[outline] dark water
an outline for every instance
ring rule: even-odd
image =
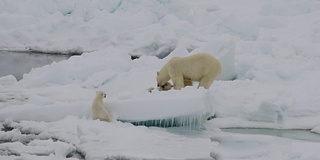
[[[35,68],[50,64],[54,62],[56,62],[67,59],[71,56],[67,55],[51,54],[42,54],[27,52],[21,52],[1,51],[0,49],[0,77],[6,76],[7,75],[11,75],[15,76],[18,80],[22,79],[23,75],[23,74],[28,73],[30,72],[32,68]]]

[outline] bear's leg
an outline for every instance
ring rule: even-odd
[[[174,89],[178,90],[182,90],[180,89],[184,87],[184,81],[182,76],[180,76],[172,79],[173,83],[173,85]]]
[[[198,88],[203,87],[206,89],[209,89],[211,85],[217,76],[218,75],[208,75],[200,79]]]
[[[193,86],[193,81],[189,80],[191,79],[185,78],[184,79],[184,87],[189,86]]]
[[[172,79],[173,84],[173,88],[177,90],[182,90],[180,89],[184,87],[184,80],[182,75],[177,75],[179,76],[172,76],[171,81]]]
[[[184,85],[184,79],[182,74],[177,71],[177,70],[172,67],[173,68],[168,69],[168,73],[173,83],[173,88],[177,90],[181,90],[182,87],[183,89]]]

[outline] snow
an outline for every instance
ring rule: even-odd
[[[252,136],[242,135],[225,134],[223,135],[217,135],[212,137],[212,140],[219,143],[217,147],[213,149],[215,151],[211,153],[212,157],[230,159],[234,160],[239,159],[268,159],[300,159],[305,160],[312,159],[316,159],[320,156],[316,149],[320,143],[297,141],[292,140],[277,138],[277,137],[257,135],[250,135]],[[230,150],[233,152],[230,155]]]
[[[137,127],[131,124],[118,122],[108,123],[97,121],[93,121],[85,118],[81,119],[69,116],[69,117],[51,123],[23,121],[21,123],[9,122],[5,125],[18,128],[25,133],[33,134],[33,137],[27,137],[30,141],[26,146],[19,142],[13,143],[5,143],[1,144],[8,152],[15,153],[15,151],[22,149],[25,152],[32,155],[37,153],[49,155],[51,153],[55,156],[60,156],[64,157],[77,148],[81,153],[86,155],[86,159],[98,159],[102,157],[117,157],[140,158],[142,157],[152,159],[160,157],[166,159],[206,158],[210,158],[208,153],[211,151],[212,145],[209,138],[187,138],[182,136],[155,129],[143,127],[144,126]],[[25,136],[15,129],[6,134],[15,136],[11,140],[15,137],[21,139]],[[56,142],[55,142],[46,138],[51,137],[61,140]],[[192,152],[195,147],[199,149],[196,153]],[[37,150],[38,147],[40,147],[46,151]],[[45,139],[44,141],[40,141],[39,139]]]
[[[234,128],[304,129],[320,134],[319,100],[320,90],[319,82],[320,68],[319,44],[320,38],[320,2],[311,0],[291,1],[286,0],[276,1],[233,0],[227,1],[193,0],[139,0],[135,1],[123,0],[72,0],[68,1],[56,0],[29,0],[21,2],[17,0],[0,0],[0,50],[44,52],[59,54],[82,54],[32,70],[19,81],[11,75],[0,77],[0,159],[114,159],[252,159],[257,160],[278,159],[291,160],[295,159],[308,160],[319,159],[319,142],[296,140],[265,135],[255,135],[224,132],[218,128]],[[178,91],[154,91],[150,94],[147,89],[156,86],[155,76],[157,71],[173,56],[185,56],[207,51],[222,62],[222,73],[208,90],[196,88],[197,84]],[[91,104],[97,90],[103,90],[107,95],[104,104],[113,117],[114,122],[110,123],[91,120]],[[175,123],[175,127],[169,128],[136,126],[130,123],[167,127]],[[140,58],[132,60],[131,56]]]

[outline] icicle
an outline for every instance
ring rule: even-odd
[[[143,125],[149,127],[153,126],[157,127],[161,127],[165,128],[170,127],[183,127],[189,129],[196,127],[198,128],[198,127],[202,126],[209,116],[209,114],[204,115],[202,114],[198,114],[200,115],[188,116],[176,117],[172,118],[164,119],[148,120],[144,121],[130,122],[133,124],[139,126]]]

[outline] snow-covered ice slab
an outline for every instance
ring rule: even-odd
[[[128,93],[121,93],[117,98],[111,99],[106,99],[105,104],[109,109],[117,115],[119,120],[133,123],[138,125],[155,126],[169,127],[174,126],[183,126],[200,125],[210,116],[212,108],[210,101],[210,91],[203,89],[185,88],[179,91],[175,90],[165,91],[160,92],[155,90],[152,94],[147,92],[145,94],[135,95]]]
[[[210,91],[203,89],[197,89],[194,87],[189,87],[179,91],[173,90],[160,92],[156,90],[152,93],[145,91],[141,93],[123,92],[117,95],[110,95],[104,100],[105,106],[110,113],[117,119],[124,122],[128,122],[139,125],[168,127],[177,126],[201,126],[211,114],[212,107],[210,101]],[[14,105],[0,110],[0,121],[4,121],[8,118],[14,121],[30,120],[31,121],[40,121],[51,122],[59,120],[71,115],[82,117],[91,117],[91,99],[89,100],[70,102],[55,101],[49,98],[38,96],[33,96],[29,98],[27,102],[21,105]]]

